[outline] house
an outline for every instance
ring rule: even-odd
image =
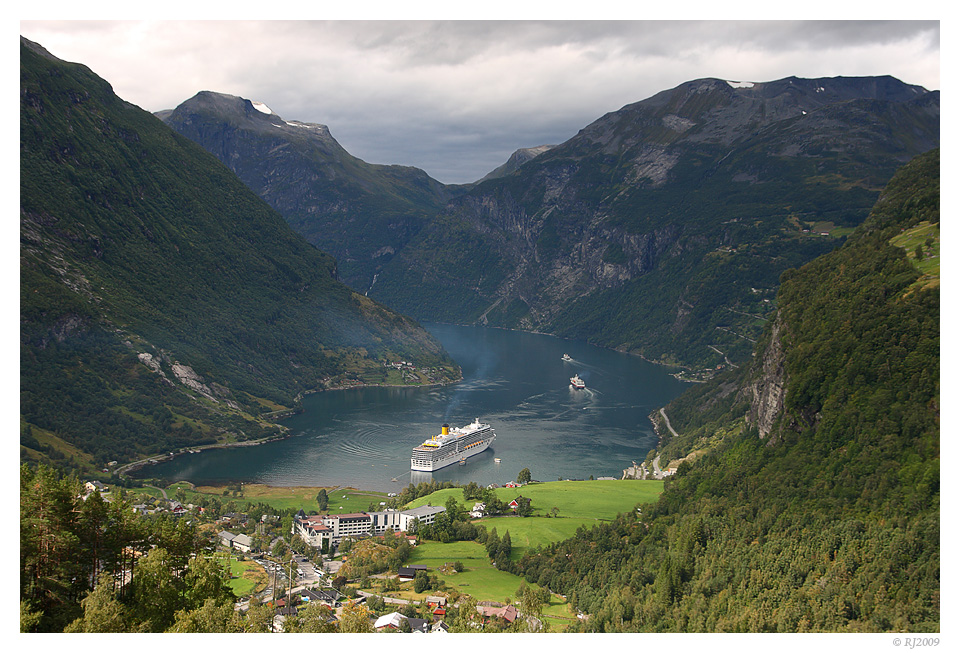
[[[374,629],[380,632],[388,630],[401,630],[403,623],[406,622],[410,627],[411,632],[430,632],[430,625],[428,621],[420,618],[409,618],[398,612],[394,612],[382,616],[377,619],[374,624]]]
[[[442,620],[438,620],[433,626],[431,630],[432,633],[444,633],[448,632],[449,628]]]
[[[426,620],[419,618],[415,618],[411,617],[406,619],[410,626],[411,632],[422,632],[424,633],[429,632],[430,623]]]
[[[342,595],[337,590],[330,588],[323,588],[325,589],[311,590],[304,589],[299,592],[302,602],[306,603],[319,602],[331,608],[335,608]]]
[[[512,511],[516,512],[520,512],[522,508],[529,508],[531,501],[530,499],[522,496],[523,495],[518,495],[515,499],[511,501],[508,505]],[[527,515],[529,512],[527,509]],[[524,514],[522,511],[520,514]]]
[[[388,629],[395,630],[400,630],[402,623],[408,618],[398,612],[393,612],[377,618],[374,624],[374,630],[381,631]]]
[[[470,512],[470,516],[474,518],[481,518],[484,516],[486,508],[485,503],[477,501]]]
[[[250,552],[252,548],[252,540],[248,535],[240,534],[235,536],[232,542],[232,547],[246,553]]]
[[[218,535],[219,540],[222,545],[228,548],[232,548],[233,544],[233,540],[237,537],[236,535],[227,531],[221,531]]]
[[[477,610],[482,616],[485,624],[490,622],[492,619],[501,618],[510,623],[516,620],[518,613],[516,607],[512,605],[508,605],[504,607],[497,607],[485,605],[478,605]]]
[[[104,493],[109,491],[108,487],[99,481],[95,480],[93,481],[87,481],[84,486],[85,490],[88,492],[100,491],[98,492]]]
[[[398,570],[398,575],[400,579],[413,579],[417,571],[426,571],[427,567],[424,565],[409,565],[411,566],[401,567]]]
[[[170,504],[170,512],[177,518],[181,517],[187,513],[187,509],[183,505],[176,501],[172,501]]]
[[[442,607],[446,606],[447,602],[446,597],[433,596],[429,596],[426,598],[426,602],[429,607]]]

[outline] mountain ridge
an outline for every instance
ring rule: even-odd
[[[939,149],[918,156],[897,171],[865,220],[841,247],[783,274],[776,314],[758,342],[752,363],[693,387],[665,407],[677,435],[662,434],[661,444],[646,458],[672,470],[659,501],[563,542],[526,554],[510,571],[565,595],[585,617],[573,627],[580,632],[938,632],[940,627],[940,487],[939,286],[915,285],[922,276],[920,261],[895,240],[919,224],[939,225]],[[922,257],[938,257],[937,236],[930,235]]]
[[[421,318],[485,322],[497,326],[544,331],[638,353],[654,361],[712,366],[725,363],[717,348],[742,363],[759,331],[754,323],[768,311],[779,272],[825,252],[834,244],[806,233],[824,223],[829,231],[853,227],[864,217],[890,174],[913,155],[937,145],[939,137],[939,94],[892,80],[827,78],[799,83],[790,79],[741,89],[719,79],[695,80],[600,117],[572,138],[529,161],[512,175],[482,183],[456,199],[386,266],[372,295]],[[461,257],[430,258],[440,243],[463,238]],[[736,268],[741,276],[739,289],[716,286]],[[416,286],[430,289],[414,297],[403,289]],[[869,96],[850,100],[865,88]],[[752,316],[739,321],[736,311]],[[737,335],[716,333],[726,328]]]
[[[386,361],[400,358],[430,369],[435,383],[456,379],[456,367],[435,340],[417,324],[338,283],[335,260],[306,242],[214,157],[149,114],[117,97],[108,83],[83,66],[48,57],[22,41],[20,149],[21,411],[25,442],[34,443],[30,428],[57,435],[102,463],[204,442],[255,439],[281,431],[262,416],[295,405],[299,393],[367,375],[371,383],[386,381]]]
[[[292,227],[313,244],[337,258],[341,278],[352,287],[362,291],[370,287],[384,264],[413,237],[448,198],[463,190],[459,187],[443,185],[416,167],[370,164],[348,153],[324,125],[283,119],[271,110],[264,112],[247,99],[204,90],[174,109],[157,114],[165,123],[208,150],[234,171],[243,182],[282,215]]]
[[[229,116],[211,117],[208,135],[166,120],[238,170],[246,183],[279,209],[295,229],[339,259],[344,279],[358,290],[420,319],[474,323],[546,332],[636,353],[652,361],[688,367],[691,378],[707,377],[717,365],[743,364],[773,304],[779,271],[804,263],[834,246],[867,214],[880,189],[899,164],[939,143],[939,93],[882,76],[805,79],[790,77],[769,82],[739,82],[710,78],[689,81],[601,116],[564,143],[531,154],[520,148],[505,164],[475,184],[454,187],[387,221],[354,216],[346,201],[329,204],[291,199],[317,196],[318,182],[285,185],[281,207],[276,187],[250,178],[289,176],[288,165],[303,179],[313,174],[306,166],[280,161],[288,145],[270,140],[276,161],[265,165],[264,146],[255,154],[228,134]],[[354,174],[331,156],[319,155],[310,165],[337,169],[344,188]],[[719,281],[732,275],[741,279],[731,285]]]

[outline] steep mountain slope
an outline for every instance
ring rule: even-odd
[[[939,94],[886,77],[873,78],[791,79],[749,85],[710,79],[692,81],[602,117],[573,138],[533,159],[508,176],[485,181],[455,200],[386,265],[370,295],[417,317],[541,330],[635,352],[654,360],[711,366],[747,360],[772,306],[779,274],[835,247],[849,230],[861,222],[898,165],[939,144]]]
[[[234,96],[204,91],[171,110],[157,114],[165,123],[217,156],[250,188],[277,210],[300,235],[337,259],[342,280],[362,292],[371,285],[380,269],[438,212],[446,200],[465,189],[442,185],[418,168],[369,164],[346,152],[323,125],[284,120],[262,104]]]
[[[293,405],[297,394],[349,376],[380,380],[384,361],[398,356],[433,370],[435,380],[449,380],[459,373],[436,341],[413,322],[354,292],[336,280],[335,260],[311,246],[210,154],[177,134],[153,116],[116,97],[108,84],[83,66],[59,61],[34,43],[21,39],[20,183],[21,187],[21,409],[24,443],[36,452],[44,443],[67,443],[98,462],[222,439],[246,439],[278,431],[258,415]]]
[[[912,160],[891,180],[870,215],[841,248],[783,275],[778,309],[749,368],[730,371],[677,399],[665,408],[680,436],[663,442],[660,461],[684,459],[656,505],[621,519],[519,561],[515,572],[572,597],[578,609],[591,614],[586,631],[865,631],[937,632],[940,626],[939,287],[927,281],[939,246],[939,149]],[[928,229],[923,254],[911,257],[898,243],[901,235],[923,225]]]
[[[556,146],[552,145],[541,145],[530,148],[522,148],[515,151],[504,164],[498,167],[479,180],[480,182],[506,176],[516,171],[524,164]]]

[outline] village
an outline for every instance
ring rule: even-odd
[[[140,518],[196,521],[198,528],[209,535],[212,553],[230,561],[232,578],[235,564],[254,565],[262,581],[236,601],[235,609],[243,614],[255,606],[272,608],[272,632],[286,632],[285,624],[308,615],[332,629],[349,614],[355,622],[359,613],[367,623],[359,632],[448,632],[450,611],[476,631],[535,631],[543,628],[537,614],[524,615],[518,596],[515,602],[479,601],[445,585],[441,577],[463,571],[463,564],[456,560],[433,569],[425,565],[407,563],[407,557],[439,521],[449,524],[453,518],[446,510],[458,511],[449,500],[446,507],[427,505],[404,509],[395,508],[334,514],[308,514],[302,508],[292,515],[217,510],[216,501],[207,506],[168,498],[128,504]],[[530,500],[519,494],[510,502],[498,502],[495,511],[516,515],[530,512]],[[116,495],[101,481],[88,481],[84,487],[84,499],[95,493],[108,502]],[[474,523],[489,515],[487,501],[473,501],[469,510],[459,516]],[[520,488],[522,483],[507,483],[509,488]],[[470,615],[459,614],[460,609],[470,610]],[[132,496],[119,493],[129,503]]]

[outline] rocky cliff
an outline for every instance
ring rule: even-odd
[[[787,79],[751,85],[711,79],[693,81],[601,117],[573,138],[533,158],[510,175],[483,182],[454,200],[385,266],[371,295],[420,317],[541,330],[632,351],[654,360],[711,366],[747,359],[773,305],[779,274],[839,245],[847,232],[864,219],[882,187],[900,164],[939,143],[939,94],[886,77],[872,78]],[[439,248],[456,250],[438,256]]]
[[[760,353],[758,369],[753,379],[745,388],[743,392],[747,396],[750,406],[746,419],[748,423],[755,425],[762,439],[770,435],[776,422],[783,412],[787,381],[785,369],[786,360],[781,335],[784,326],[782,317],[777,316],[773,323],[766,346]]]
[[[319,248],[337,258],[340,278],[354,288],[364,292],[372,285],[378,272],[440,209],[445,201],[463,189],[442,184],[415,167],[369,164],[349,154],[331,134],[326,125],[284,119],[261,102],[204,90],[174,109],[157,113],[166,124],[211,152],[255,192],[283,216],[292,227]]]

